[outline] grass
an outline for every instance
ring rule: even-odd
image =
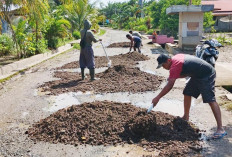
[[[228,98],[226,95],[222,95],[224,96],[220,96],[218,102],[218,104],[224,107],[229,111],[232,111],[232,101],[229,99]],[[231,87],[230,85],[230,89],[231,91]],[[228,89],[227,90],[224,86],[223,89],[224,87],[227,91]]]
[[[74,43],[73,46],[74,49],[80,50],[80,44],[78,43]]]
[[[106,32],[106,30],[104,29],[100,29],[99,36],[101,36],[105,34]]]
[[[226,104],[226,108],[228,111],[232,111],[232,102],[228,102],[230,103]]]

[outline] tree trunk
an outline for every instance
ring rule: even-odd
[[[15,33],[12,26],[12,23],[9,16],[6,12],[5,10],[3,13],[6,19],[5,19],[8,23],[10,26],[10,28],[12,32],[13,41],[15,42],[16,50],[17,55],[18,59],[22,57],[21,51],[19,50],[20,48],[18,45]]]
[[[38,48],[38,21],[36,19],[36,54],[38,54],[39,53]]]

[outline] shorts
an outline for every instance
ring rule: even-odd
[[[189,82],[186,85],[184,89],[183,94],[186,95],[191,96],[197,99],[200,94],[202,95],[203,102],[206,103],[214,102],[216,101],[215,94],[215,83],[216,73],[214,73],[209,76],[204,78],[198,79],[200,78],[190,78]]]
[[[82,69],[87,67],[89,69],[94,69],[95,67],[94,54],[93,50],[91,46],[86,46],[85,48],[81,48],[80,56],[79,61],[80,65],[80,69],[81,67]]]
[[[137,41],[139,42],[135,42],[134,45],[135,48],[140,48],[141,44],[141,41]]]

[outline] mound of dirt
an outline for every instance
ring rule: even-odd
[[[145,72],[140,71],[139,68],[134,68],[121,65],[117,65],[108,69],[102,73],[96,74],[96,77],[100,78],[99,80],[89,81],[89,79],[81,80],[81,76],[79,73],[71,72],[55,72],[55,77],[60,78],[59,80],[55,80],[53,81],[47,82],[41,86],[44,92],[50,91],[50,93],[55,95],[67,92],[75,92],[80,91],[84,92],[89,91],[93,91],[96,93],[106,93],[125,92],[129,92],[134,93],[138,92],[153,91],[157,90],[161,83],[164,79],[164,77],[158,76],[153,75]],[[90,78],[89,76],[86,77]]]
[[[113,56],[110,56],[109,58],[112,62],[112,66],[118,65],[135,66],[140,61],[150,60],[148,59],[150,58],[146,56],[135,51],[136,52],[131,52],[124,54],[117,55]],[[100,56],[96,56],[95,59],[95,66],[96,68],[107,67],[108,59],[104,56],[98,57]],[[80,68],[79,65],[79,61],[76,61],[69,63],[62,66],[63,67],[59,67],[56,69],[69,69]]]
[[[123,47],[130,47],[130,44],[132,43],[128,42],[120,42],[116,43],[113,43],[106,47],[109,48],[117,48],[120,47],[118,48]]]
[[[147,114],[145,109],[139,108],[127,103],[121,103],[105,101],[101,102],[97,101],[92,103],[86,103],[79,105],[74,105],[66,109],[62,109],[46,118],[41,120],[28,129],[26,133],[32,140],[39,141],[43,141],[53,143],[61,143],[75,145],[83,144],[100,145],[113,145],[129,143],[130,144],[134,143],[150,151],[159,150],[160,152],[159,156],[188,156],[191,147],[199,147],[198,135],[198,129],[192,128],[190,124],[180,118],[176,117],[160,112],[155,112],[153,111]]]

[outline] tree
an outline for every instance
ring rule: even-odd
[[[64,5],[65,11],[66,16],[64,17],[71,23],[72,27],[72,32],[77,29],[78,30],[80,31],[83,26],[85,18],[86,19],[90,19],[88,20],[93,21],[92,19],[96,18],[98,16],[97,13],[98,13],[94,6],[94,4],[89,4],[88,0],[75,0],[70,4]]]
[[[33,29],[35,26],[36,40],[36,52],[38,52],[38,35],[40,30],[40,25],[43,25],[44,23],[45,16],[48,14],[49,5],[48,4],[48,0],[26,0],[24,4],[26,11],[29,17],[29,21]]]
[[[166,13],[166,9],[171,6],[174,5],[189,5],[189,1],[183,0],[160,0],[158,1],[154,1],[149,8],[150,11],[149,14],[152,17],[153,21],[152,19],[153,28],[157,28],[158,27],[160,28],[162,33],[176,37],[177,37],[178,30],[179,18],[178,14],[174,15],[167,15]],[[192,4],[196,5],[200,4],[200,0],[193,0]]]

